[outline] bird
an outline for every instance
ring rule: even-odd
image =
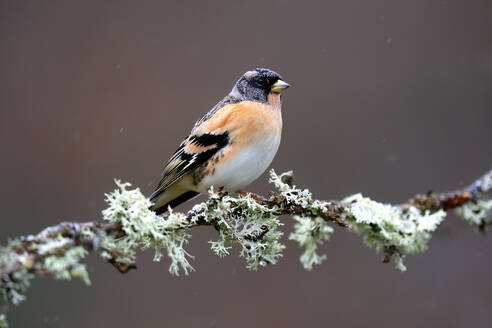
[[[186,201],[200,194],[206,194],[211,186],[244,195],[243,189],[259,177],[270,165],[280,145],[282,128],[281,93],[291,86],[275,71],[264,68],[256,68],[243,74],[235,84],[231,91],[195,124],[189,135],[180,145],[165,166],[159,184],[149,198],[152,203],[150,209],[159,214],[165,213],[169,207],[173,208]]]

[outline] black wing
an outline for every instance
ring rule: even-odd
[[[201,165],[205,163],[226,146],[229,142],[229,132],[225,132],[220,134],[211,134],[193,135],[184,140],[168,162],[164,170],[162,179],[160,181],[158,186],[150,197],[151,201],[155,200],[159,195],[167,189],[174,183],[186,174],[192,171]],[[188,153],[185,149],[188,143],[203,149],[193,153]]]

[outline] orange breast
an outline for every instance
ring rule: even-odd
[[[281,133],[282,126],[282,122],[280,106],[280,102],[271,105],[258,103],[250,101],[245,101],[238,103],[225,106],[218,111],[213,117],[203,123],[192,132],[198,135],[209,132],[220,133],[228,132],[232,141],[241,142],[247,142],[252,139],[279,134]]]
[[[265,151],[271,148],[272,154],[265,154],[265,159],[271,156],[267,164],[268,165],[275,154],[281,139],[282,122],[280,100],[277,95],[278,100],[276,103],[273,98],[270,104],[264,104],[248,101],[244,101],[240,103],[228,105],[220,109],[214,116],[197,127],[193,132],[199,135],[207,132],[222,133],[226,131],[229,133],[230,143],[210,161],[195,174],[195,182],[199,183],[203,177],[209,174],[214,175],[216,170],[220,171],[220,167],[230,161],[235,161],[242,150],[251,149],[252,145],[264,144],[266,148]],[[262,160],[257,158],[251,158],[252,161]],[[261,150],[257,152],[260,154]]]

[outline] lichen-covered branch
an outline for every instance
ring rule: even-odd
[[[442,193],[429,192],[412,198],[404,204],[394,205],[380,203],[358,194],[350,196],[340,201],[325,201],[313,199],[309,190],[295,187],[292,172],[277,175],[272,169],[269,180],[277,189],[266,197],[250,194],[234,197],[220,190],[211,190],[207,201],[196,205],[187,214],[170,211],[162,217],[149,210],[150,202],[138,189],[128,190],[129,184],[116,181],[118,189],[105,196],[109,207],[102,211],[102,222],[66,222],[46,229],[36,235],[31,235],[11,240],[6,247],[0,247],[0,303],[20,304],[32,278],[38,275],[48,275],[58,279],[81,278],[85,283],[91,284],[83,260],[90,253],[97,253],[124,274],[136,266],[136,252],[140,249],[151,248],[155,250],[155,260],[160,261],[164,253],[171,261],[169,272],[176,275],[181,271],[187,274],[194,270],[190,263],[191,256],[185,249],[192,227],[207,225],[214,227],[218,234],[218,239],[209,242],[212,252],[221,257],[229,254],[230,244],[235,243],[240,246],[240,256],[245,257],[247,269],[257,270],[261,266],[277,263],[285,247],[280,241],[282,236],[280,215],[292,215],[296,223],[289,238],[305,249],[300,259],[303,266],[309,270],[326,259],[326,255],[318,255],[317,250],[318,246],[329,239],[333,233],[332,223],[362,236],[365,244],[384,254],[383,262],[394,261],[398,270],[406,270],[403,261],[405,255],[425,251],[431,235],[449,211],[454,209],[466,220],[482,229],[490,222],[486,219],[492,208],[492,169],[466,189]],[[0,313],[0,327],[6,325],[5,316]]]

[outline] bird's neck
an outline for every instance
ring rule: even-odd
[[[281,98],[280,94],[273,93],[269,93],[267,97],[268,102],[271,107],[276,110],[281,110]]]

